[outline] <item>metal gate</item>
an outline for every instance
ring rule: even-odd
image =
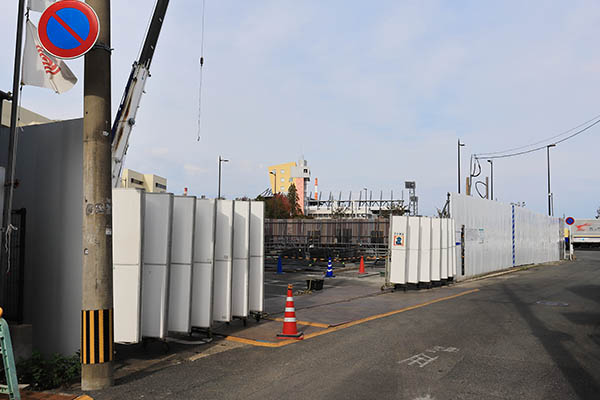
[[[375,260],[383,258],[387,255],[387,239],[389,227],[389,218],[384,218],[370,219],[266,219],[264,228],[265,236],[265,256],[273,261],[280,256],[287,259],[298,260],[317,260],[326,261],[330,257],[335,261],[349,261],[358,260],[362,256],[369,260]]]
[[[12,225],[18,229],[11,234],[11,239],[9,245],[9,254],[8,263],[5,254],[2,258],[2,267],[0,273],[0,305],[4,311],[4,318],[10,322],[19,323],[23,321],[24,274],[25,248],[26,226],[26,210],[24,209],[13,210],[11,218]]]

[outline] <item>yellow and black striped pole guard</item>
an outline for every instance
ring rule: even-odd
[[[81,360],[82,364],[95,364],[113,361],[113,309],[105,309],[103,310],[82,310],[82,327]]]

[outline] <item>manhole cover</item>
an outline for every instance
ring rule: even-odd
[[[549,306],[567,307],[568,305],[568,303],[560,302],[556,301],[552,301],[541,300],[536,302],[536,304],[544,305]]]

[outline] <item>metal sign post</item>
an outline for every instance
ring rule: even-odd
[[[566,252],[567,250],[569,256],[569,260],[573,260],[573,251],[572,236],[571,227],[574,223],[575,221],[573,217],[568,217],[565,219],[565,223],[569,226],[568,229],[569,233],[568,235],[568,239],[566,245]]]

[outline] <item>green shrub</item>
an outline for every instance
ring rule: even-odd
[[[32,389],[37,390],[46,390],[68,385],[73,383],[79,379],[81,374],[80,356],[79,352],[75,355],[66,357],[56,353],[46,360],[39,352],[34,351],[30,359],[19,362],[16,367],[19,383],[30,384]]]

